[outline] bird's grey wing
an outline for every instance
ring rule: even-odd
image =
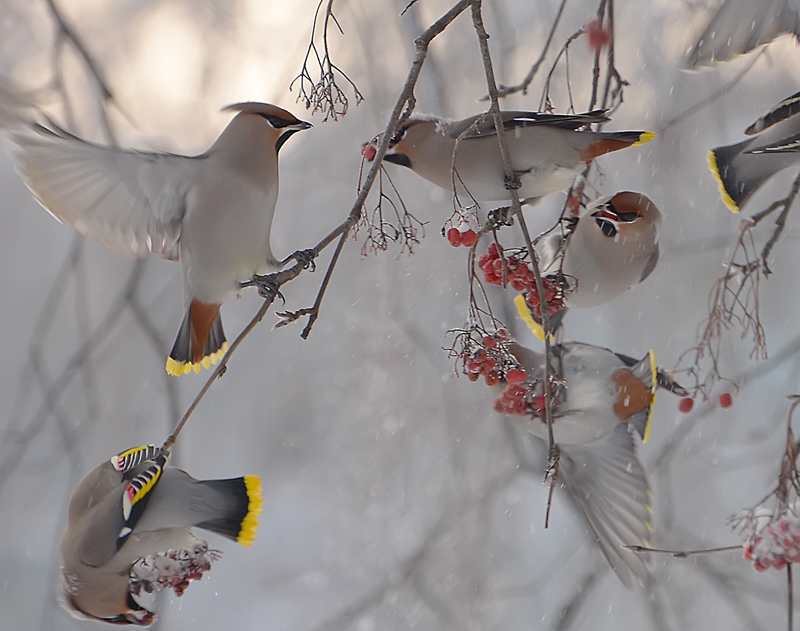
[[[753,145],[744,152],[745,154],[766,155],[773,154],[790,153],[795,154],[800,152],[800,134],[793,135],[774,142],[762,145]]]
[[[797,0],[725,0],[689,53],[687,59],[688,67],[693,68],[703,65],[709,65],[716,61],[724,61],[737,54],[743,54],[762,44],[768,43],[781,34],[790,32],[800,36],[800,13]]]
[[[582,114],[568,115],[521,111],[505,111],[501,113],[505,130],[511,130],[517,128],[544,125],[572,130],[595,123],[602,123],[610,120],[605,114],[605,110],[595,110]],[[493,118],[487,113],[464,138],[475,138],[491,136],[496,134]],[[451,137],[456,138],[472,126],[480,116],[474,116],[450,127],[448,131]]]
[[[757,120],[744,131],[745,135],[754,135],[778,123],[783,121],[796,114],[800,113],[800,92],[798,92],[779,103],[768,112]]]
[[[186,193],[197,171],[199,158],[189,158],[175,155],[121,150],[88,143],[59,129],[51,130],[38,125],[25,132],[11,134],[12,154],[18,170],[39,203],[58,219],[70,225],[83,235],[98,240],[115,252],[140,256],[153,253],[177,259],[177,247],[185,205]]]
[[[632,545],[649,547],[650,521],[650,491],[645,472],[636,455],[635,439],[623,423],[610,436],[587,445],[560,445],[561,455],[560,474],[578,508],[583,515],[595,540],[614,571],[626,586],[632,586],[632,575],[644,581],[648,575],[650,560],[648,553],[635,552],[622,547]]]

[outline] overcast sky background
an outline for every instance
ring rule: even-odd
[[[445,331],[464,325],[467,306],[466,249],[454,249],[438,234],[452,207],[446,193],[388,164],[407,207],[428,225],[412,257],[394,250],[361,258],[362,234],[345,248],[311,337],[303,342],[298,325],[272,331],[272,312],[247,339],[187,424],[172,460],[197,478],[261,475],[265,502],[258,538],[249,550],[208,534],[225,555],[202,581],[161,603],[158,629],[393,630],[414,629],[771,629],[785,626],[786,573],[758,573],[736,552],[683,560],[659,556],[648,588],[628,590],[614,576],[564,494],[556,493],[550,529],[543,529],[547,488],[542,483],[544,446],[490,410],[494,395],[485,385],[454,377]],[[57,630],[102,627],[70,619],[54,599],[67,502],[75,483],[105,458],[130,446],[162,442],[210,373],[169,379],[163,365],[183,314],[179,266],[161,260],[128,261],[78,237],[36,205],[5,155],[0,155],[0,349],[0,609],[3,628]],[[191,154],[203,151],[230,120],[221,107],[244,99],[273,102],[314,123],[314,129],[292,137],[281,151],[281,186],[272,244],[278,256],[312,246],[347,216],[356,194],[361,144],[383,129],[413,57],[413,38],[451,6],[444,0],[421,0],[402,18],[403,1],[337,0],[334,11],[345,33],[329,35],[334,59],[358,85],[366,100],[335,124],[307,113],[287,89],[305,54],[316,2],[244,0],[61,0],[63,10],[103,69],[122,109],[108,108],[121,145]],[[730,254],[741,221],[722,205],[704,157],[711,147],[738,141],[749,123],[800,86],[800,51],[788,36],[774,43],[754,62],[753,54],[695,74],[680,69],[682,55],[708,19],[702,3],[677,0],[616,1],[617,68],[630,84],[608,130],[649,129],[659,133],[648,145],[602,157],[591,179],[598,196],[628,189],[646,193],[664,212],[661,262],[649,280],[607,306],[568,314],[565,338],[597,344],[640,358],[652,347],[660,364],[671,368],[692,344],[708,309],[708,294]],[[721,369],[742,388],[727,411],[715,404],[723,383],[688,416],[678,413],[676,397],[659,395],[650,442],[639,451],[654,492],[654,547],[684,549],[740,543],[725,522],[730,514],[756,504],[775,484],[784,442],[788,395],[798,393],[798,224],[793,215],[770,263],[774,273],[760,289],[770,360],[750,361],[751,342],[734,329],[724,339]],[[460,118],[480,112],[486,90],[474,31],[466,14],[434,42],[417,91],[419,111]],[[54,24],[41,0],[0,0],[0,76],[30,91],[51,81]],[[557,0],[486,0],[484,11],[499,83],[518,83],[539,55],[558,6]],[[73,123],[56,95],[45,105],[53,117],[83,137],[102,142],[96,90],[74,53],[62,59]],[[582,39],[573,45],[570,70],[576,110],[589,106],[591,55]],[[326,250],[317,268],[283,288],[289,310],[310,306],[331,254]],[[570,0],[554,39],[554,50],[596,13],[597,2]],[[228,339],[233,340],[261,302],[253,290],[222,308]],[[763,188],[746,209],[748,215],[787,194],[794,173],[791,168]],[[533,229],[545,229],[565,202],[562,193],[526,213]],[[544,73],[540,72],[528,93],[505,101],[506,109],[538,109]],[[510,307],[511,295],[492,292],[495,307],[526,342]],[[559,113],[569,106],[562,70],[553,79],[554,106]],[[730,84],[750,66],[739,82],[713,102],[671,124],[691,107]],[[755,232],[759,249],[772,232],[769,220]]]

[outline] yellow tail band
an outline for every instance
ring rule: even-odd
[[[166,370],[169,375],[174,376],[180,376],[186,374],[190,374],[193,369],[195,373],[200,373],[201,367],[207,369],[216,364],[222,359],[228,350],[229,345],[226,340],[219,349],[213,353],[202,358],[200,362],[183,361],[179,361],[169,356],[166,363]]]
[[[717,183],[721,198],[723,202],[730,211],[737,214],[740,212],[740,208],[728,193],[722,180],[719,170],[716,157],[714,150],[710,150],[707,157],[709,168]]]
[[[248,513],[242,521],[239,534],[237,538],[237,542],[245,546],[251,546],[255,538],[258,527],[258,517],[263,511],[262,487],[259,477],[254,475],[243,476],[249,500],[248,509]]]
[[[528,327],[535,337],[541,341],[544,341],[544,333],[543,328],[534,318],[531,310],[526,302],[524,294],[519,294],[514,298],[514,303],[518,311],[519,316]],[[550,337],[551,343],[554,339],[552,333],[551,332]]]
[[[657,135],[653,132],[647,131],[649,132],[644,132],[640,135],[639,140],[631,146],[637,146],[645,144],[650,141]]]
[[[647,353],[650,361],[651,381],[650,387],[651,391],[651,400],[643,439],[643,443],[645,443],[649,440],[651,428],[651,422],[655,407],[656,396],[658,376],[658,370],[654,351],[652,349]]]

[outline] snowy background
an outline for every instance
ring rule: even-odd
[[[454,376],[445,331],[463,326],[467,307],[466,250],[451,248],[438,232],[452,209],[446,193],[388,164],[408,208],[426,224],[426,235],[411,257],[394,250],[361,258],[361,241],[347,244],[309,340],[301,340],[298,325],[271,331],[273,312],[245,341],[181,434],[173,461],[200,479],[258,473],[264,486],[265,509],[255,545],[248,549],[208,535],[225,556],[201,582],[161,602],[158,629],[380,630],[427,629],[769,629],[786,626],[786,574],[756,573],[737,551],[682,560],[659,555],[648,587],[626,590],[609,568],[565,495],[557,492],[549,529],[545,530],[544,446],[493,412],[489,387]],[[163,365],[183,314],[179,267],[163,260],[125,260],[77,236],[38,207],[4,155],[0,157],[0,350],[0,628],[13,630],[102,628],[73,620],[57,606],[55,594],[67,502],[74,485],[100,461],[130,446],[162,442],[209,375],[168,378]],[[383,129],[414,55],[413,39],[452,5],[445,0],[421,0],[400,18],[407,1],[337,0],[334,10],[345,34],[329,34],[334,60],[357,84],[367,100],[336,123],[306,113],[287,87],[302,65],[316,4],[313,0],[63,0],[58,4],[101,66],[120,106],[107,109],[121,145],[193,154],[205,150],[230,119],[219,108],[244,99],[273,102],[316,124],[314,129],[293,137],[281,151],[281,191],[272,237],[277,255],[312,246],[346,217],[356,196],[361,144]],[[630,188],[650,196],[666,215],[659,268],[644,284],[604,307],[569,314],[565,336],[641,357],[652,347],[661,366],[670,367],[695,343],[697,327],[708,314],[708,294],[736,240],[740,219],[724,208],[704,158],[709,148],[738,141],[749,123],[800,86],[800,50],[787,36],[758,53],[694,74],[681,69],[682,55],[709,19],[705,4],[680,0],[616,1],[616,66],[630,84],[608,130],[649,129],[659,133],[647,146],[602,157],[591,181],[600,195]],[[741,388],[728,411],[717,405],[722,383],[688,415],[678,413],[676,397],[660,394],[650,442],[639,451],[654,492],[654,547],[688,549],[740,543],[725,520],[773,490],[784,445],[788,395],[797,393],[800,350],[797,226],[792,218],[770,261],[774,275],[761,284],[761,315],[769,347],[769,361],[750,360],[751,342],[734,329],[724,339],[720,369]],[[418,110],[458,118],[480,112],[486,90],[476,37],[465,14],[434,42],[417,90]],[[55,26],[45,0],[0,0],[0,77],[31,91],[52,81]],[[555,0],[485,0],[484,12],[499,83],[516,84],[539,56],[559,3]],[[82,137],[102,141],[96,86],[69,45],[59,63],[72,111],[56,93],[45,98],[47,111]],[[528,93],[505,100],[507,109],[537,109],[545,72],[564,40],[595,16],[597,2],[568,1],[549,56]],[[589,106],[591,52],[581,39],[569,55],[573,96],[579,112]],[[289,310],[311,306],[331,250],[319,259],[319,269],[283,287]],[[261,303],[253,290],[223,306],[225,328],[232,341]],[[760,191],[746,209],[749,214],[786,195],[794,173],[788,169]],[[562,193],[527,211],[532,230],[550,225],[565,201]],[[562,66],[553,79],[556,112],[569,107]],[[493,292],[495,307],[524,339],[505,295]],[[754,232],[760,248],[773,230],[769,219]]]

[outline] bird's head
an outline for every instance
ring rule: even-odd
[[[639,193],[628,191],[623,191],[611,196],[604,196],[595,201],[587,210],[602,233],[605,237],[617,239],[621,237],[625,238],[642,236],[651,230],[657,231],[663,216],[661,212],[650,199]]]
[[[59,600],[63,608],[74,618],[84,620],[92,620],[120,625],[150,626],[156,621],[157,615],[153,612],[140,605],[126,589],[121,593],[112,594],[104,590],[93,590],[83,589],[76,576],[62,572],[62,582],[59,592]]]
[[[249,122],[254,116],[266,122],[263,131],[269,135],[277,153],[289,137],[295,133],[313,127],[310,123],[298,119],[288,111],[274,105],[257,102],[243,102],[227,106],[221,111],[235,111],[239,113],[234,120],[244,118]],[[228,128],[235,127],[232,122]]]
[[[436,117],[423,115],[415,115],[404,123],[400,127],[390,139],[384,160],[396,164],[412,169],[414,168],[415,158],[423,144],[428,141],[437,134],[442,135],[438,128],[441,123],[440,119]],[[362,149],[362,154],[368,161],[372,161],[376,154],[376,146],[379,138],[364,145]]]

